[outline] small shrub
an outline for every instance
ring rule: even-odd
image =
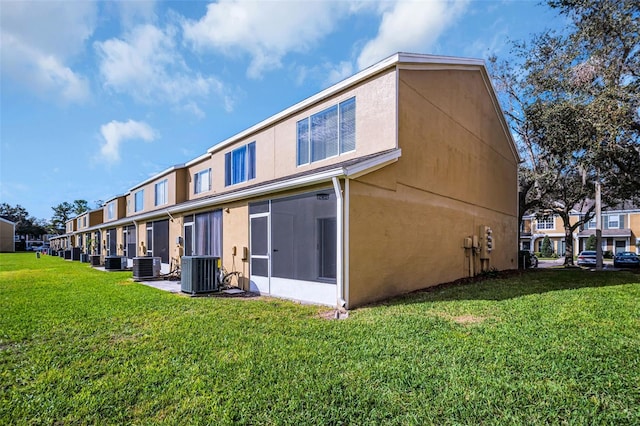
[[[595,235],[590,235],[592,236],[589,236],[585,244],[585,250],[595,250],[596,248],[596,240],[597,240]]]
[[[541,252],[542,257],[548,258],[552,256],[553,252],[553,249],[552,244],[548,235],[545,235],[545,236],[542,243]]]

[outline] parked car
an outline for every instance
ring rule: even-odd
[[[583,251],[578,255],[577,262],[578,266],[595,266],[596,264],[596,251]]]
[[[640,257],[634,253],[626,251],[627,252],[621,252],[616,254],[614,258],[614,267],[618,268],[619,267],[640,267]]]

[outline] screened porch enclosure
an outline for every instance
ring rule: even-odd
[[[336,299],[337,231],[337,223],[336,198],[332,188],[294,196],[249,204],[250,222],[251,284],[254,290],[278,296],[320,303],[334,304]]]

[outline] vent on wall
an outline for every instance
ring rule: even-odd
[[[161,257],[133,257],[133,280],[151,279],[159,277],[160,273],[161,263]]]
[[[200,293],[206,293],[218,290],[218,264],[219,258],[211,256],[183,256],[181,259],[181,291],[193,295]]]

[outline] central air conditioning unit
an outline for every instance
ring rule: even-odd
[[[121,270],[126,269],[127,263],[127,258],[120,256],[105,256],[105,270]]]
[[[161,257],[133,257],[133,279],[136,280],[152,279],[160,276],[161,264]]]
[[[218,290],[218,275],[219,271],[218,266],[219,258],[211,256],[183,256],[181,259],[181,291],[193,295],[200,293],[204,293],[213,292]]]
[[[80,261],[81,249],[80,247],[73,247],[71,251],[71,259],[75,261]]]
[[[101,265],[101,255],[90,255],[89,257],[91,266],[93,267],[97,267]]]

